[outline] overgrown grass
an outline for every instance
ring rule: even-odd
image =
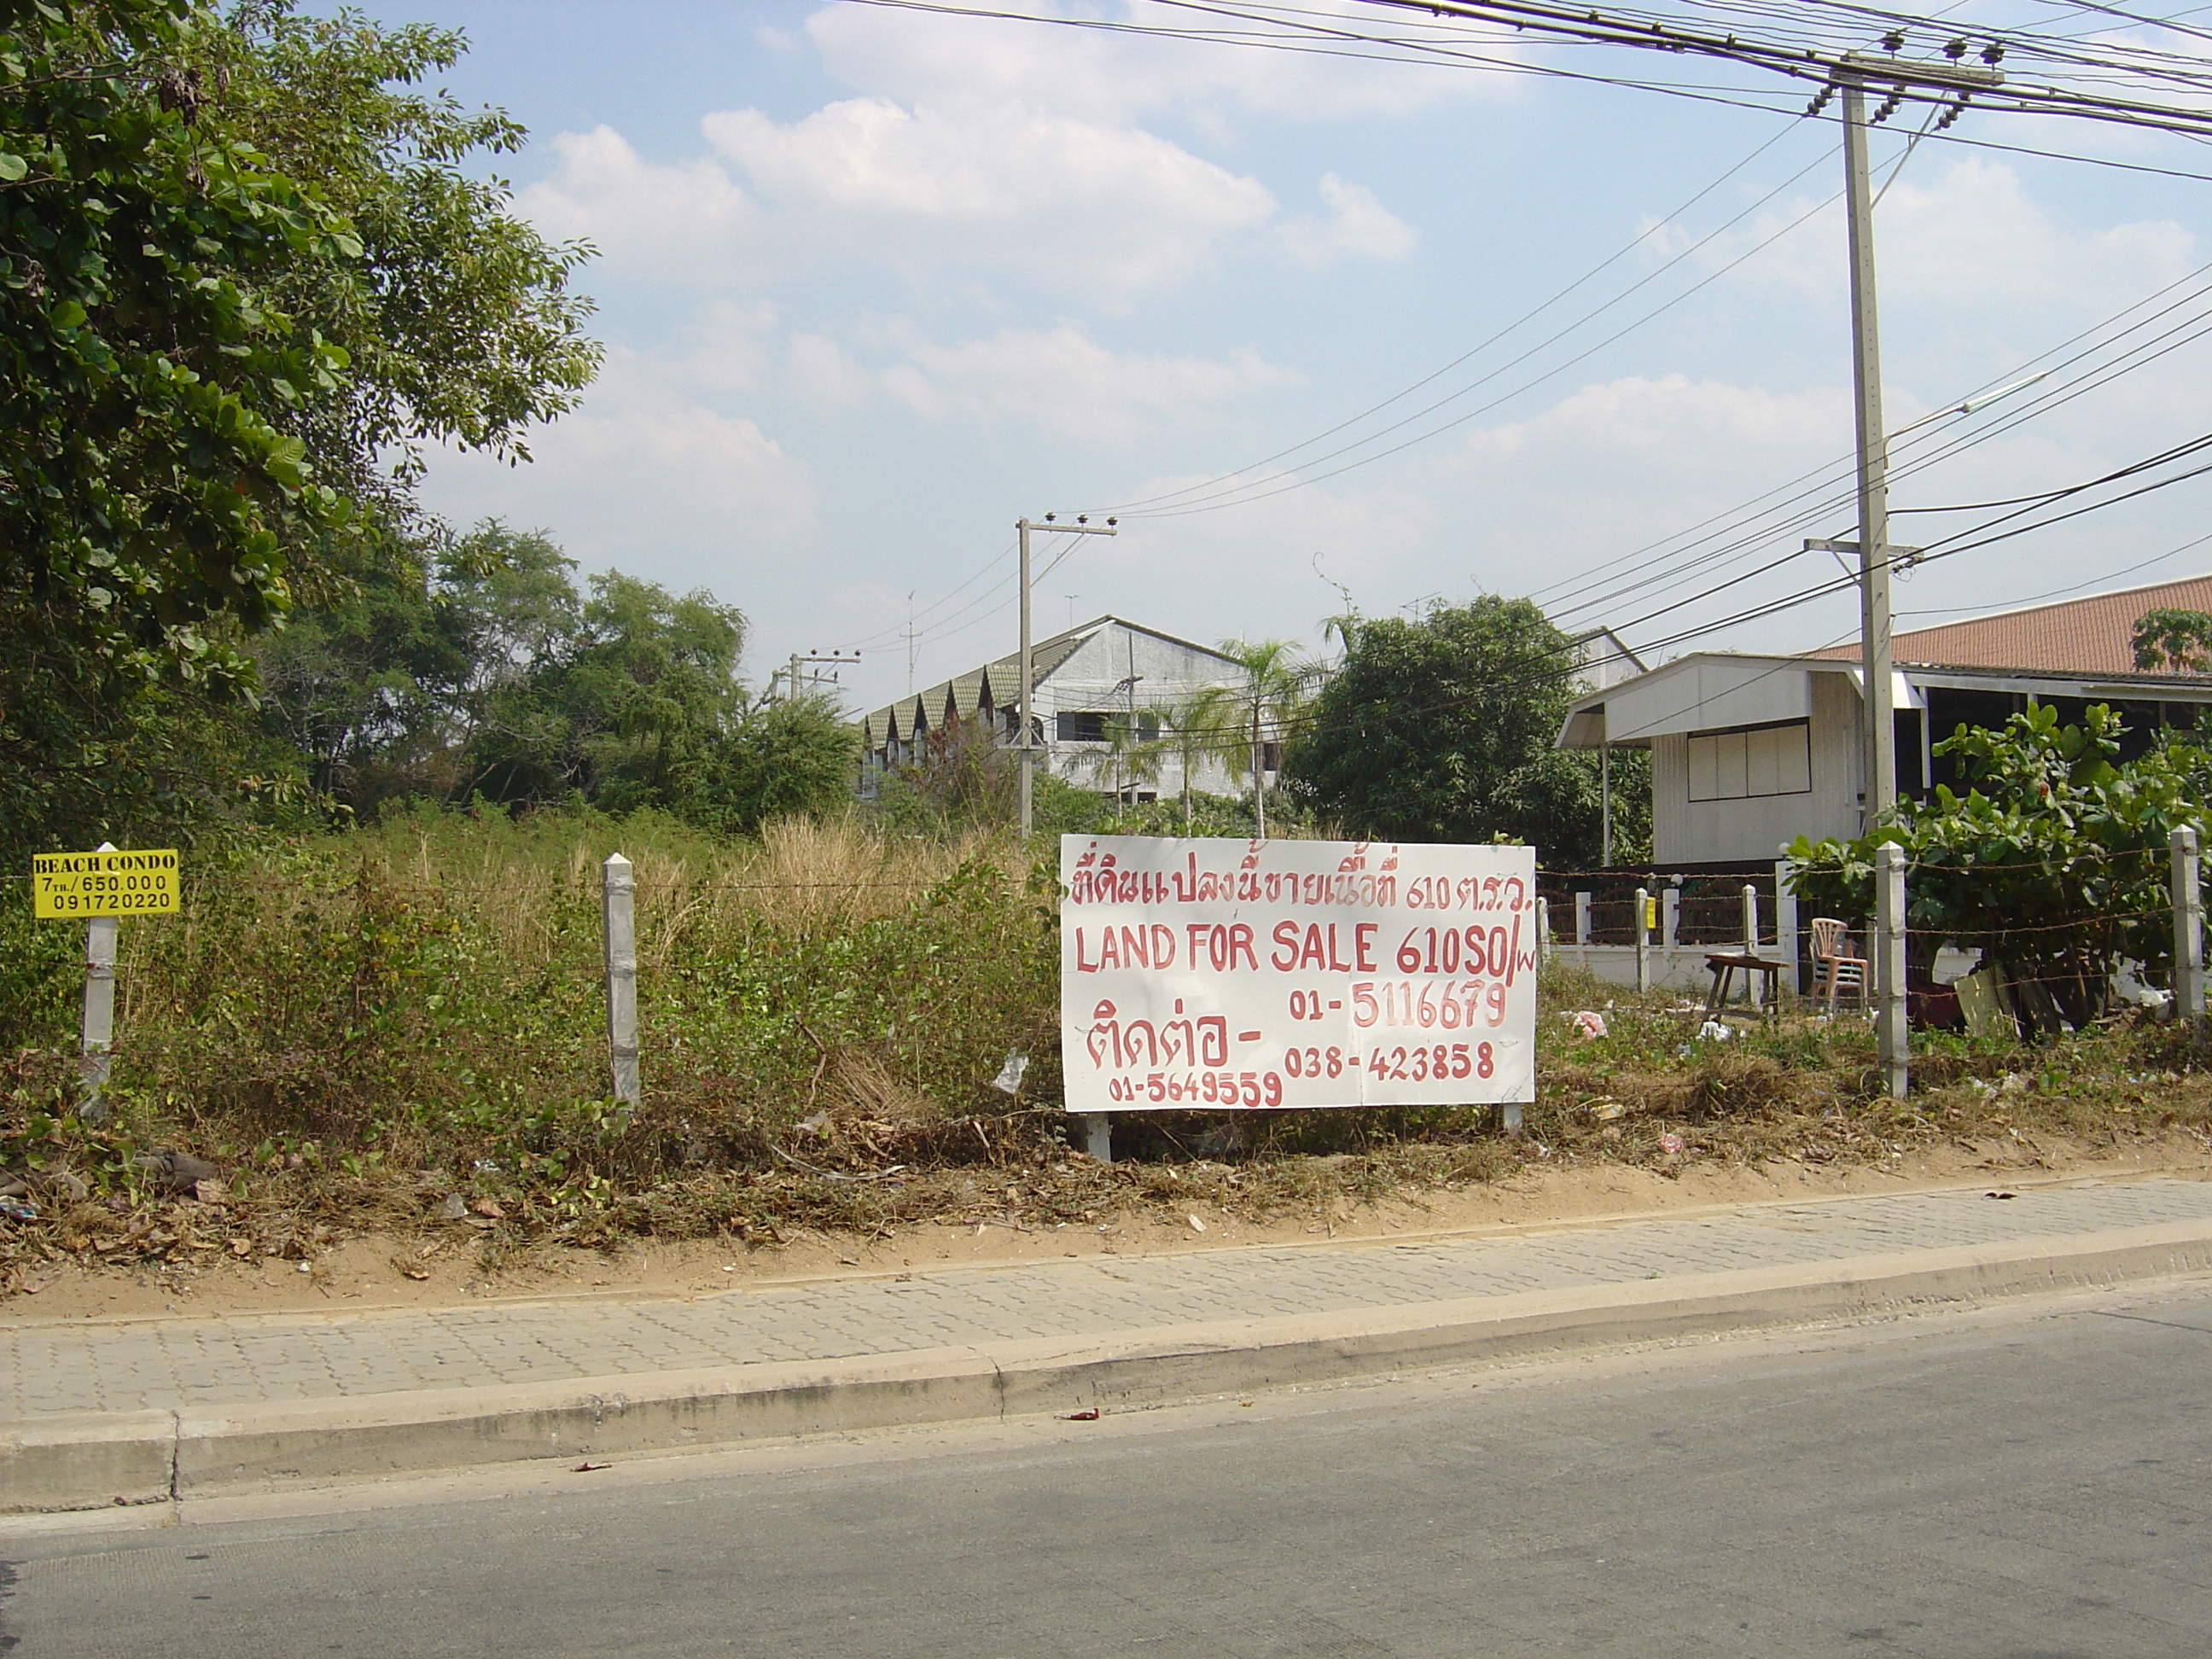
[[[471,1231],[493,1252],[544,1238],[606,1247],[629,1234],[776,1240],[799,1225],[867,1231],[929,1218],[1051,1225],[1137,1206],[1208,1203],[1255,1218],[1294,1212],[1329,1218],[1383,1196],[1501,1179],[1531,1165],[1619,1161],[1672,1173],[1705,1161],[1882,1162],[1938,1143],[2055,1134],[2095,1146],[2212,1122],[2212,1091],[2175,1035],[2154,1026],[2106,1028],[2027,1050],[1942,1036],[1917,1039],[1913,1100],[1882,1098],[1863,1021],[1799,1018],[1708,1042],[1673,997],[1637,998],[1565,968],[1540,989],[1539,1097],[1520,1139],[1501,1136],[1483,1108],[1124,1117],[1110,1169],[1068,1152],[1060,1102],[1051,876],[1003,843],[893,841],[853,824],[780,826],[757,842],[726,846],[662,819],[549,816],[518,822],[443,815],[270,848],[232,866],[192,872],[182,916],[125,923],[119,973],[121,1038],[105,1122],[82,1120],[72,1054],[77,929],[0,916],[11,957],[0,998],[17,1049],[0,1086],[0,1173],[25,1178],[38,1218],[0,1221],[0,1263],[74,1254],[112,1261],[224,1252],[303,1258],[363,1229]],[[636,866],[646,1100],[631,1114],[607,1099],[598,864],[618,847]],[[223,1183],[187,1200],[137,1160],[172,1146],[221,1166]],[[989,1086],[1009,1051],[1030,1059],[1018,1098]],[[1607,1033],[1589,1038],[1569,1017],[1577,1007],[1603,1011]]]

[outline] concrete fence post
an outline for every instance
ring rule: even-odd
[[[1678,883],[1668,887],[1662,895],[1661,935],[1662,950],[1670,968],[1680,941],[1681,888]]]
[[[1757,957],[1759,950],[1760,938],[1757,887],[1747,883],[1741,887],[1741,911],[1744,953],[1749,957]],[[1759,975],[1747,972],[1746,978],[1747,1000],[1753,1007],[1761,1006],[1761,993]]]
[[[103,1093],[110,1072],[114,1026],[115,969],[118,938],[118,918],[106,916],[89,919],[87,927],[81,1043],[81,1070],[85,1092],[78,1111],[82,1121],[99,1122],[108,1115]],[[111,842],[103,842],[96,850],[102,853],[116,850]]]
[[[1635,890],[1633,902],[1633,931],[1637,988],[1639,993],[1647,993],[1650,988],[1649,913],[1651,897],[1647,889],[1640,886]]]
[[[1876,849],[1876,944],[1874,967],[1878,989],[1877,1018],[1878,1053],[1887,1093],[1893,1098],[1905,1098],[1909,1087],[1909,1051],[1906,984],[1906,914],[1905,856],[1903,848],[1887,842]]]
[[[1592,892],[1578,891],[1574,894],[1575,935],[1582,965],[1586,969],[1589,964],[1588,951],[1590,944]]]
[[[603,915],[609,1048],[614,1099],[632,1107],[641,1098],[636,1000],[637,964],[634,911],[635,876],[631,860],[616,852],[603,864]]]
[[[1538,946],[1538,961],[1540,969],[1548,969],[1553,963],[1553,951],[1548,898],[1540,895],[1535,901]]]
[[[2202,1042],[2204,1031],[2205,975],[2198,836],[2194,826],[2183,826],[2171,832],[2171,895],[2173,915],[2175,1018],[2188,1021],[2192,1042]]]
[[[1778,956],[1786,965],[1784,973],[1778,977],[1780,986],[1788,995],[1796,996],[1801,990],[1799,976],[1800,949],[1797,899],[1791,887],[1795,864],[1785,856],[1778,860],[1775,867],[1776,903],[1776,941]]]

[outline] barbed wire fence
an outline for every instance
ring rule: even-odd
[[[1767,867],[1747,860],[1717,868],[1662,866],[1642,869],[1539,870],[1547,916],[1561,921],[1545,928],[1547,953],[1644,994],[1662,987],[1692,991],[1711,975],[1706,1011],[1717,1012],[1731,981],[1722,970],[1731,961],[1742,969],[1747,1003],[1764,1014],[1782,1000],[1820,998],[1832,1013],[1847,989],[1860,1007],[1893,1029],[1891,1092],[1902,1096],[1909,1085],[1904,1036],[1918,999],[1923,1022],[1939,1016],[1986,1028],[2001,1021],[2019,1030],[2057,1027],[2061,995],[2078,995],[2091,977],[2113,982],[2142,964],[2087,957],[2059,971],[2030,962],[2006,963],[1994,952],[2022,939],[2100,931],[2109,940],[2116,927],[2165,923],[2172,928],[2172,990],[2163,995],[2136,981],[2138,997],[2166,1002],[2197,1045],[2205,1038],[2205,969],[2199,838],[2193,827],[2173,830],[2166,848],[2130,848],[2072,859],[1911,865],[1900,849],[1877,871],[1872,916],[1802,917],[1796,864],[1784,854]],[[1984,935],[1908,926],[1905,901],[1916,872],[2061,874],[2086,860],[2106,875],[2136,863],[2139,878],[2164,864],[2168,902],[2156,908],[2079,910],[2040,921],[2009,921]],[[1832,922],[1840,932],[1824,951],[1818,948],[1811,921]],[[1955,951],[1951,980],[1938,983],[1934,975],[1945,951]],[[1925,984],[1914,984],[1907,963],[1926,963]],[[1887,957],[1893,971],[1875,973]]]

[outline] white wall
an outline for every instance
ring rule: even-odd
[[[1141,677],[1133,691],[1137,707],[1174,702],[1205,686],[1236,684],[1238,671],[1212,654],[1116,624],[1102,629],[1060,665],[1038,689],[1037,703],[1044,724],[1045,763],[1056,775],[1086,787],[1111,788],[1111,781],[1097,782],[1078,757],[1098,745],[1060,742],[1057,735],[1057,715],[1063,711],[1126,711],[1131,693],[1112,689],[1131,672]],[[1234,793],[1237,787],[1223,762],[1210,758],[1194,768],[1190,787],[1211,793]],[[1145,787],[1164,798],[1182,792],[1181,765],[1171,757],[1164,766],[1158,782]]]
[[[1676,732],[1653,738],[1654,862],[1689,867],[1722,860],[1773,859],[1778,847],[1804,834],[1814,837],[1856,836],[1859,830],[1859,696],[1844,673],[1810,673],[1810,792],[1710,801],[1691,801],[1687,735]]]

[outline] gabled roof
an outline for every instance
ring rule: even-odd
[[[917,732],[943,723],[948,714],[966,720],[985,707],[996,711],[1012,710],[1020,701],[1018,651],[866,714],[862,721],[866,747],[881,748],[895,736],[913,737]],[[1117,626],[1218,660],[1226,666],[1237,667],[1236,659],[1213,648],[1107,614],[1032,644],[1032,687],[1041,686],[1084,645],[1104,629]]]
[[[2033,672],[2099,676],[2137,675],[2132,644],[2133,624],[2146,612],[2158,608],[2212,612],[2212,574],[2024,608],[1893,635],[1892,659],[1899,664],[2000,669]],[[1850,645],[1829,647],[1809,654],[1828,659],[1856,659],[1860,648]]]

